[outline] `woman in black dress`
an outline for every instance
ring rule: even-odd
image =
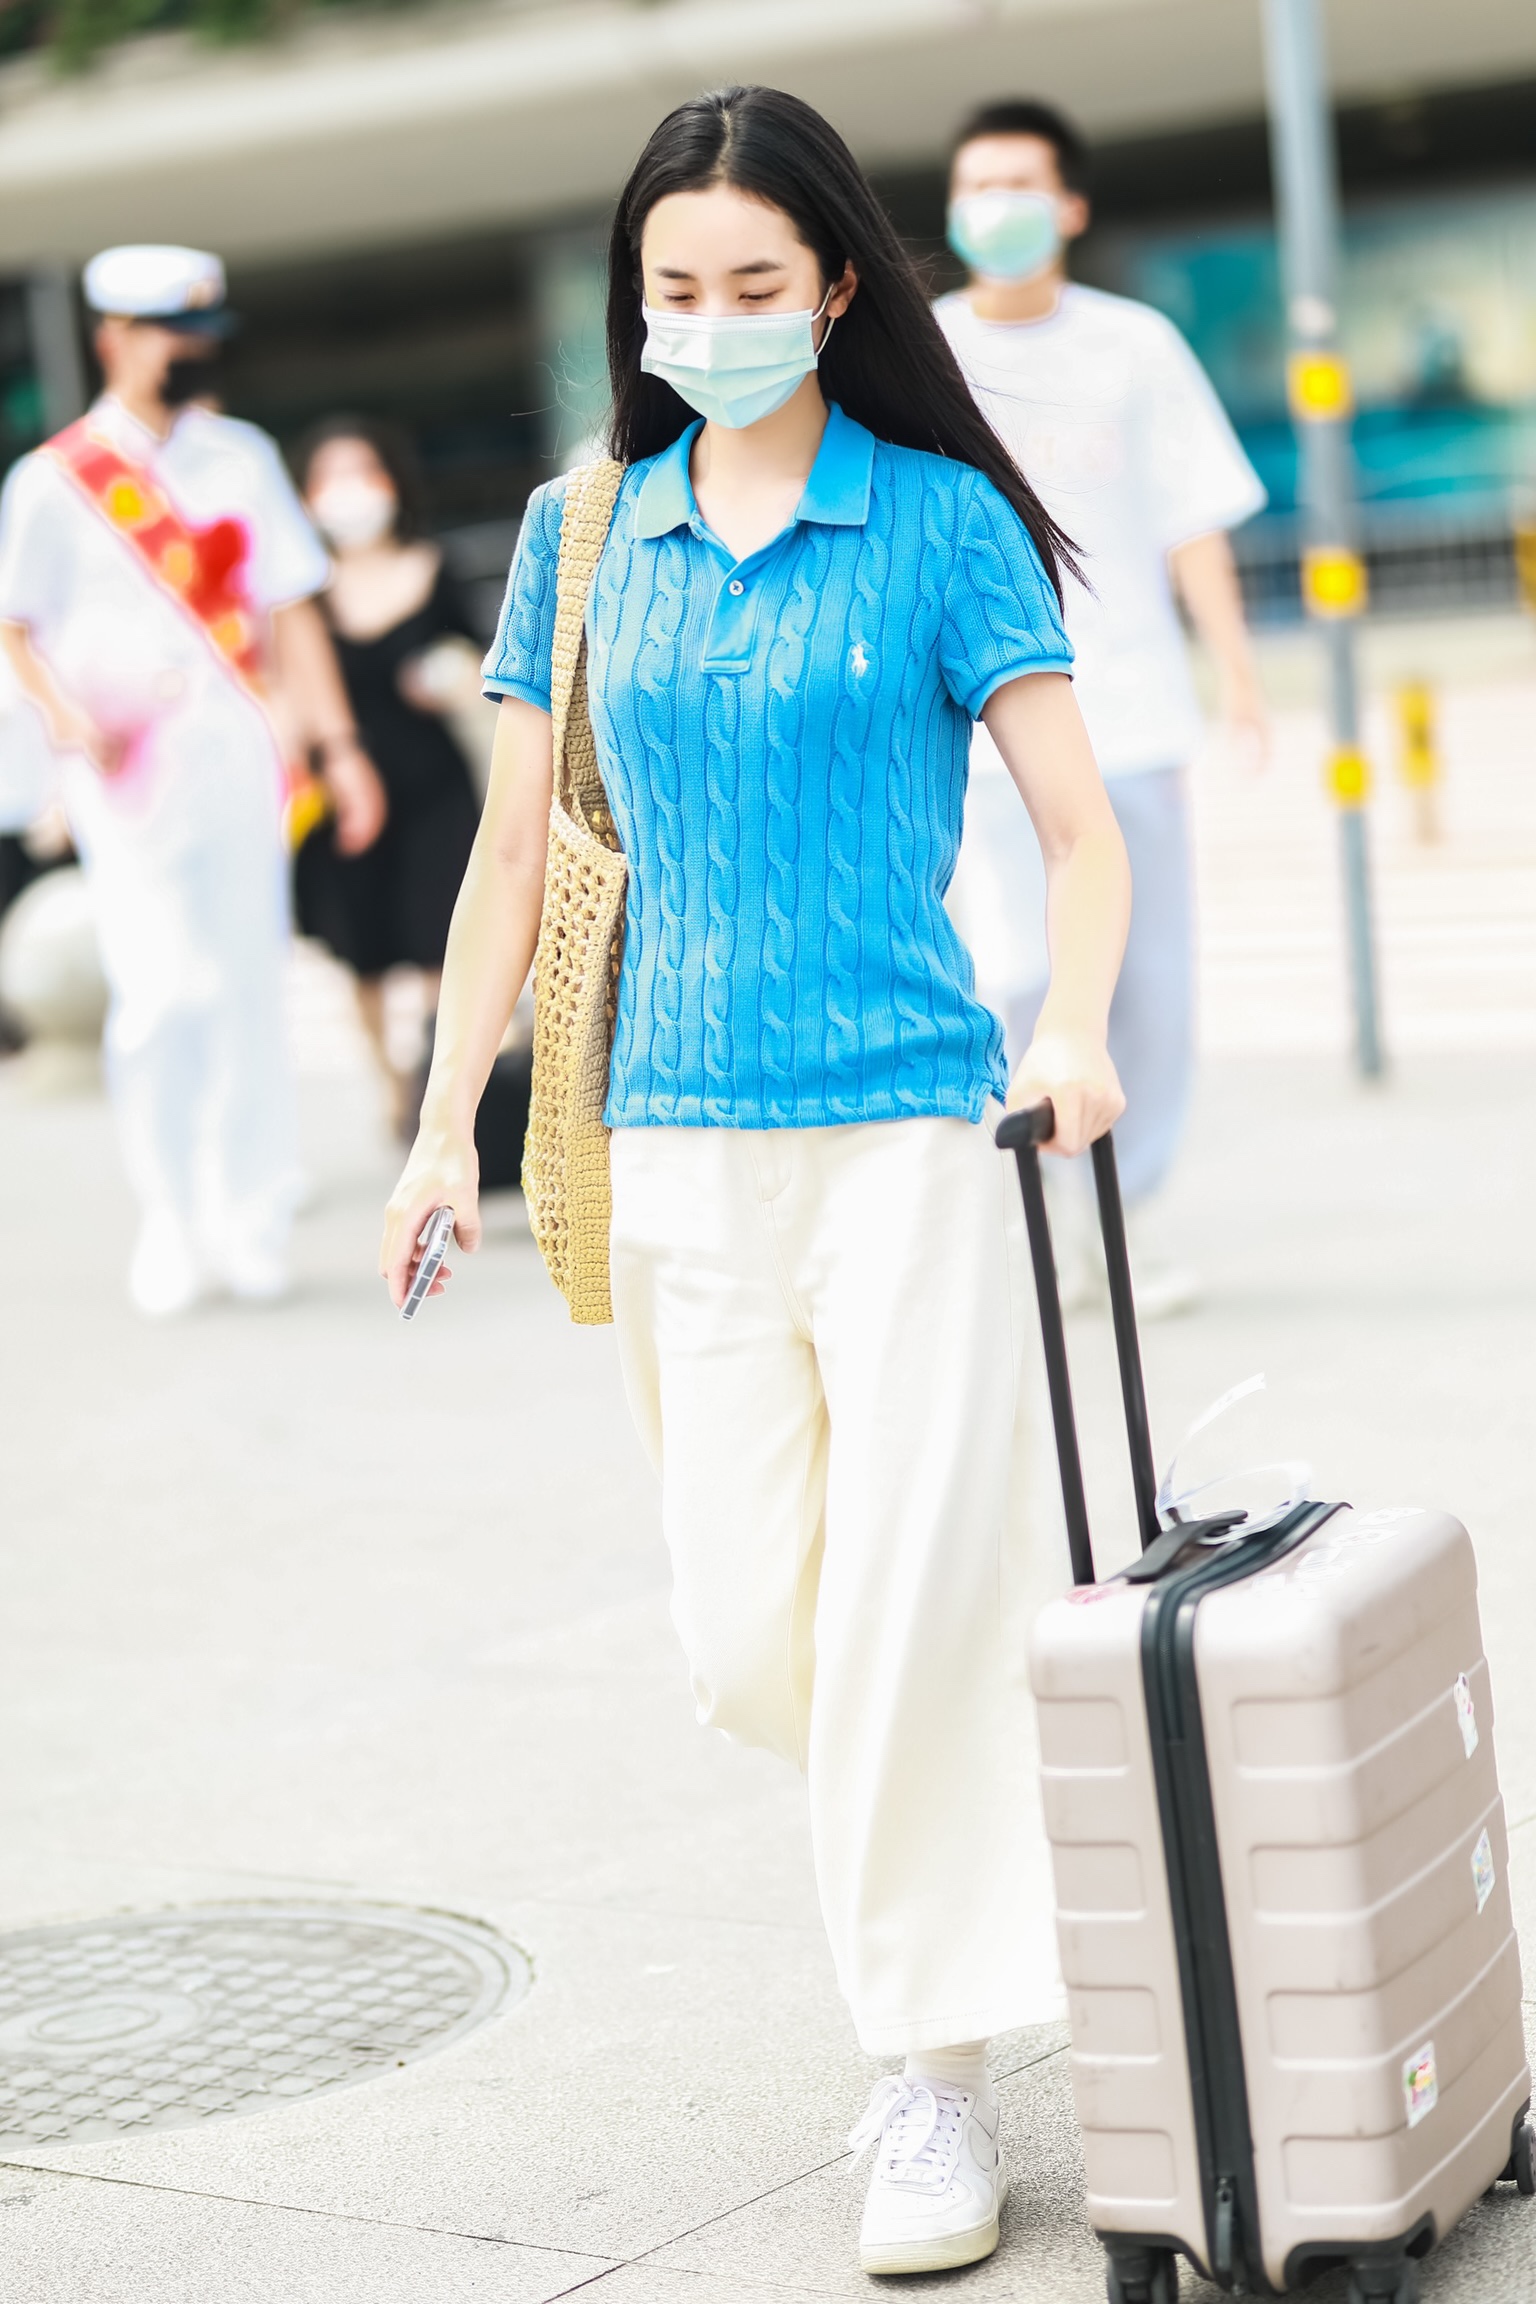
[[[301,932],[320,938],[354,972],[360,1016],[389,1084],[393,1125],[411,1122],[411,1074],[391,1066],[385,1039],[384,977],[395,968],[420,970],[429,1015],[435,1004],[449,922],[476,829],[480,808],[467,761],[445,716],[479,694],[480,638],[438,546],[417,534],[417,489],[408,451],[387,427],[365,418],[336,418],[310,433],[296,458],[299,486],[333,556],[333,577],[323,601],[362,740],[385,782],[390,814],[380,838],[361,855],[341,856],[327,820],[304,841],[295,860],[295,903]]]

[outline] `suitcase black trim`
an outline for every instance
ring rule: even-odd
[[[1226,2291],[1274,2293],[1264,2275],[1248,2101],[1224,1890],[1194,1656],[1198,1607],[1209,1592],[1245,1580],[1296,1547],[1342,1507],[1312,1502],[1290,1510],[1274,1527],[1169,1571],[1150,1591],[1141,1629],[1142,1673],[1179,1971],[1204,2213],[1207,2261],[1198,2267]]]

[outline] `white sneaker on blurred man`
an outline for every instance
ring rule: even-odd
[[[1067,1312],[1108,1311],[1108,1284],[1095,1195],[1090,1181],[1049,1162],[1045,1166],[1053,1248],[1063,1309]],[[1145,1323],[1175,1316],[1196,1307],[1204,1292],[1198,1273],[1178,1256],[1169,1239],[1169,1226],[1160,1195],[1126,1208],[1126,1224],[1137,1316]]]
[[[219,1226],[209,1257],[223,1285],[236,1300],[252,1303],[274,1302],[288,1295],[292,1281],[286,1246],[286,1224],[280,1230],[269,1221],[251,1222],[228,1220]]]
[[[129,1271],[129,1296],[136,1309],[147,1318],[166,1318],[191,1309],[206,1292],[205,1274],[189,1229],[172,1208],[151,1209],[142,1220]]]
[[[1075,1168],[1047,1158],[1042,1165],[1058,1291],[1063,1311],[1068,1314],[1108,1308],[1107,1279],[1095,1199],[1091,1187],[1086,1190]]]
[[[1195,1308],[1204,1293],[1199,1274],[1173,1252],[1168,1241],[1164,1211],[1156,1198],[1136,1204],[1125,1212],[1135,1301],[1139,1320],[1152,1321],[1172,1317]]]

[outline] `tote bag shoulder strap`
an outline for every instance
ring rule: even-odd
[[[585,613],[593,579],[607,539],[624,467],[610,458],[573,469],[565,490],[557,570],[556,613],[552,646],[551,691],[556,800],[577,822],[616,846],[598,769],[585,700]]]

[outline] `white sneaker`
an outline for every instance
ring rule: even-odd
[[[1142,1321],[1153,1321],[1182,1314],[1198,1304],[1203,1292],[1198,1274],[1167,1251],[1162,1235],[1161,1211],[1144,1205],[1127,1211],[1127,1231],[1137,1312]]]
[[[137,1311],[150,1318],[167,1318],[190,1309],[204,1295],[204,1276],[188,1229],[171,1209],[156,1209],[144,1215],[129,1269],[128,1286],[130,1298]]]
[[[256,1223],[231,1220],[213,1228],[207,1238],[208,1259],[219,1281],[236,1300],[254,1303],[274,1302],[289,1293],[291,1278],[285,1240],[269,1220]]]
[[[1059,1299],[1065,1314],[1096,1311],[1108,1306],[1107,1278],[1095,1200],[1079,1174],[1057,1160],[1042,1162]]]
[[[998,2150],[998,2104],[942,2082],[891,2077],[877,2085],[868,2110],[848,2141],[856,2156],[874,2143],[877,2155],[861,2226],[860,2263],[867,2274],[919,2273],[961,2267],[989,2256],[998,2246],[1000,2210],[1008,2183]]]
[[[253,1303],[275,1302],[285,1297],[291,1289],[291,1276],[286,1255],[269,1248],[244,1244],[238,1248],[227,1249],[221,1260],[221,1276],[231,1295],[238,1300]]]

